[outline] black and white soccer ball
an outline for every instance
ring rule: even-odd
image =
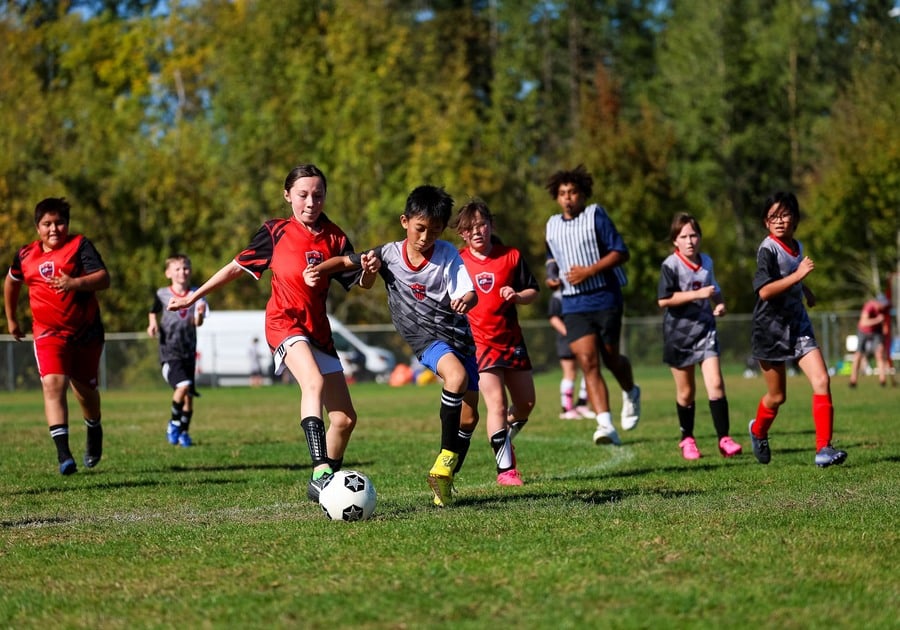
[[[359,471],[351,470],[342,470],[337,472],[326,482],[319,495],[319,502],[326,516],[332,520],[355,521],[364,520],[370,518],[375,510],[377,497],[374,486],[368,477]]]

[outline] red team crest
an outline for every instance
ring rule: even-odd
[[[426,285],[419,283],[413,283],[409,285],[409,286],[416,300],[423,301],[426,297]]]
[[[323,253],[319,251],[307,251],[306,256],[307,264],[314,266],[319,264],[323,262],[325,258]]]
[[[53,261],[48,261],[40,264],[39,268],[39,272],[42,277],[49,280],[54,277],[55,270],[55,266]]]
[[[475,277],[475,285],[484,293],[489,293],[494,285],[494,274],[489,272],[480,272]]]

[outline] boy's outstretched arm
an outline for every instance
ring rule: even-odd
[[[459,298],[455,299],[450,302],[450,308],[454,311],[460,314],[464,314],[466,313],[477,304],[478,299],[475,291],[469,291]]]

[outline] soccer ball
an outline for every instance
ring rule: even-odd
[[[376,504],[376,492],[373,484],[363,473],[353,470],[342,470],[335,473],[326,483],[320,493],[319,502],[326,516],[332,520],[355,521],[368,519],[374,511]]]

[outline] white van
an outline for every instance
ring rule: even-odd
[[[266,382],[271,382],[274,370],[272,358],[265,340],[265,312],[261,310],[211,310],[203,324],[197,330],[197,383],[201,386],[249,385],[251,369],[251,356],[254,338],[258,339],[257,349]],[[397,363],[394,354],[386,349],[368,345],[344,326],[341,322],[329,315],[336,348],[346,375],[360,380],[368,378],[386,379]]]

